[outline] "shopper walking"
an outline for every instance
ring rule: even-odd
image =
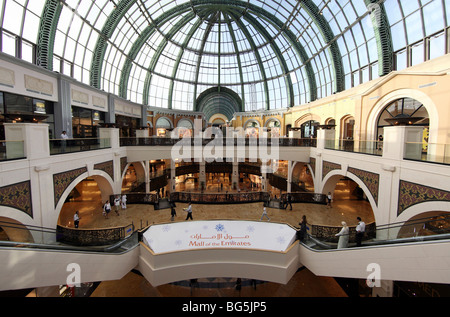
[[[260,220],[262,221],[265,216],[269,222],[270,221],[270,217],[269,219],[266,209],[266,207],[264,207],[263,210],[263,212]]]
[[[187,212],[187,216],[185,220],[191,219],[192,220],[193,220],[192,213],[192,206],[190,202],[189,201],[188,207],[183,209],[183,210]]]

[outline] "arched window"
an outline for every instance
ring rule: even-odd
[[[177,127],[180,127],[185,128],[191,130],[193,129],[193,125],[191,121],[187,119],[180,119],[177,124]]]
[[[387,126],[398,125],[409,125],[422,126],[424,127],[423,136],[423,149],[427,151],[429,132],[429,115],[426,109],[421,102],[411,98],[405,97],[396,100],[390,103],[380,114],[377,124],[377,136],[383,135],[383,128]]]
[[[159,117],[156,123],[156,128],[161,128],[170,129],[172,128],[172,124],[170,120],[168,118],[164,117]]]
[[[421,102],[411,98],[406,97],[394,101],[389,104],[382,112],[379,117],[377,126],[379,134],[382,133],[382,128],[386,126],[395,125],[417,125],[427,127],[429,126],[429,117],[428,113],[426,109]]]
[[[319,122],[313,120],[305,122],[301,126],[301,137],[304,138],[316,138],[317,136],[317,127],[319,124]]]

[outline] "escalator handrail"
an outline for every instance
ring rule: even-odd
[[[136,243],[130,248],[118,253],[124,253],[133,248],[139,245],[138,238],[137,240],[138,233],[134,231],[134,233],[123,239],[115,243],[110,245],[100,246],[76,246],[65,244],[44,244],[23,242],[7,241],[0,241],[0,248],[14,248],[29,249],[50,250],[54,250],[72,252],[85,252],[108,253],[115,253],[115,251],[122,247],[122,245],[136,237]]]
[[[308,238],[321,247],[326,250],[315,249],[314,247],[310,246],[303,242],[301,242],[302,245],[311,250],[320,252],[325,251],[335,251],[350,250],[354,250],[366,247],[379,247],[397,245],[409,245],[419,243],[427,242],[432,242],[444,240],[448,240],[450,243],[450,233],[446,234],[423,236],[418,236],[414,237],[393,239],[385,240],[380,240],[364,241],[361,247],[354,247],[350,246],[346,248],[338,249],[336,247],[337,244],[333,244],[326,242],[321,241],[308,234]]]

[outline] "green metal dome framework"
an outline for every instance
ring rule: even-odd
[[[23,0],[2,0],[2,51],[31,61],[45,68],[66,74],[86,84],[141,104],[171,109],[196,110],[198,98],[207,90],[215,87],[220,91],[230,90],[240,97],[240,109],[244,111],[278,109],[306,103],[344,90],[399,69],[448,53],[448,26],[450,0],[281,0],[171,0],[157,1],[135,0]],[[7,47],[8,38],[14,38],[14,50]],[[27,55],[29,46],[33,53]]]

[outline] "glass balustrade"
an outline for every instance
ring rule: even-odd
[[[95,150],[111,148],[111,142],[109,138],[79,138],[75,139],[50,139],[50,155],[62,154]]]
[[[25,158],[24,143],[24,141],[9,141],[1,140],[0,143],[0,161],[5,161],[19,159]]]
[[[450,144],[437,144],[433,143],[413,142],[407,142],[405,146],[405,152],[404,159],[435,163],[446,164],[450,164]]]
[[[325,149],[342,151],[349,152],[366,154],[375,155],[381,156],[383,151],[383,142],[378,141],[366,140],[341,139],[340,139],[325,139]]]

